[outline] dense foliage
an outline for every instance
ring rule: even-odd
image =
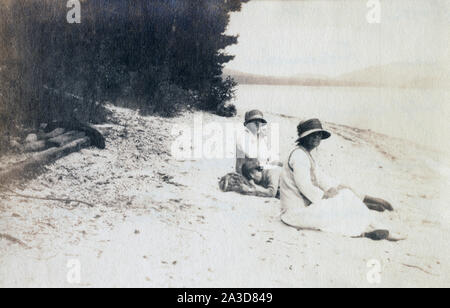
[[[0,9],[0,127],[3,136],[8,129],[24,123],[29,126],[53,120],[76,118],[83,121],[101,121],[103,110],[101,102],[109,101],[114,102],[120,97],[125,98],[129,107],[135,107],[147,112],[156,113],[166,116],[174,115],[187,106],[214,111],[233,96],[234,80],[222,78],[223,65],[234,57],[224,53],[224,48],[237,42],[237,37],[224,35],[229,19],[229,12],[240,10],[243,0],[81,0],[81,23],[67,23],[67,0],[6,0]]]

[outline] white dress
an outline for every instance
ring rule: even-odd
[[[288,161],[285,165],[281,178],[281,202],[283,211],[281,218],[283,222],[291,226],[306,229],[318,230],[355,237],[372,230],[377,223],[377,218],[366,206],[362,201],[355,193],[348,189],[340,190],[338,195],[333,198],[323,200],[324,192],[338,185],[324,175],[318,168],[310,154],[305,150],[301,148],[297,148],[292,153]]]

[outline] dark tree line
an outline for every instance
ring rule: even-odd
[[[93,122],[102,121],[103,110],[102,102],[126,98],[128,107],[139,108],[146,112],[170,116],[176,114],[188,106],[205,110],[214,111],[233,96],[234,80],[222,78],[223,65],[234,58],[223,51],[225,47],[237,42],[237,37],[224,35],[229,19],[229,12],[240,10],[242,3],[247,0],[81,0],[81,24],[69,24],[66,19],[68,10],[66,0],[6,0],[0,9],[0,127],[3,136],[13,127],[22,124],[30,126],[51,121],[75,118],[82,121]]]

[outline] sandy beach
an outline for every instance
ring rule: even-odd
[[[37,178],[11,186],[18,193],[42,197],[49,196],[82,200],[94,204],[93,209],[85,205],[0,196],[0,287],[450,287],[450,244],[448,240],[450,215],[449,201],[450,163],[446,155],[400,139],[336,124],[325,123],[334,136],[321,147],[320,160],[332,176],[361,193],[381,197],[391,201],[397,211],[384,215],[409,238],[397,243],[348,238],[326,233],[295,230],[280,223],[280,201],[220,192],[217,179],[233,170],[233,160],[178,160],[171,156],[172,129],[175,124],[192,125],[195,116],[201,116],[204,122],[243,122],[241,117],[226,119],[205,113],[190,113],[178,118],[141,117],[137,112],[116,107],[108,107],[114,112],[109,124],[96,126],[107,138],[107,150],[88,148],[59,160]],[[270,123],[278,123],[285,140],[281,148],[283,160],[294,141],[298,119],[274,114],[266,114]],[[80,264],[80,280],[74,283],[68,276],[73,264]]]

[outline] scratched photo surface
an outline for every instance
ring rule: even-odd
[[[450,0],[90,0],[2,0],[0,6],[0,287],[130,287],[265,288],[338,287],[365,288],[396,287],[450,287]],[[256,297],[215,296],[181,292],[177,302],[272,302],[272,294],[260,294]]]

